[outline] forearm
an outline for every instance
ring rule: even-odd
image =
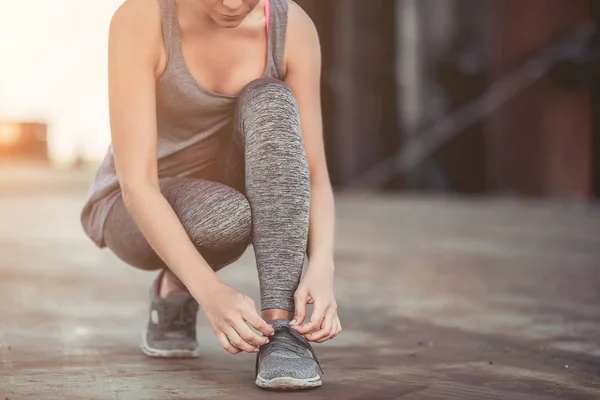
[[[199,296],[203,287],[219,280],[215,273],[194,246],[179,219],[168,202],[158,189],[150,184],[124,190],[124,200],[127,208],[150,244],[160,257],[186,286],[195,297]]]
[[[320,261],[313,264],[322,266],[329,265],[333,266],[334,239],[335,223],[335,209],[333,192],[331,186],[327,180],[320,181],[316,180],[311,185],[311,204],[309,222],[309,234],[308,255],[309,261]]]

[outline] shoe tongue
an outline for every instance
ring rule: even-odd
[[[269,322],[269,323],[273,328],[277,328],[283,326],[289,325],[289,323],[290,321],[286,319],[279,319]]]
[[[295,347],[299,345],[304,345],[304,343],[297,338],[292,332],[291,328],[286,329],[289,325],[290,321],[286,319],[282,319],[273,321],[268,323],[275,329],[276,333],[275,338],[272,342],[271,346],[273,346],[270,354],[277,357],[286,358],[300,358],[300,355],[296,353],[299,350],[292,350],[286,346],[286,343]]]

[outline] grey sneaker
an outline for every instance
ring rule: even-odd
[[[323,385],[318,371],[323,372],[313,349],[306,339],[289,326],[289,320],[277,320],[270,323],[275,328],[275,334],[269,338],[270,342],[260,348],[256,361],[256,385],[262,388],[274,390],[293,390],[314,388]]]
[[[159,291],[162,275],[161,273],[150,289],[150,314],[147,326],[142,335],[141,348],[144,354],[152,357],[167,358],[194,358],[199,356],[199,348],[196,336],[196,320],[198,308],[198,304],[188,292],[175,292],[168,295],[166,299],[160,298]]]

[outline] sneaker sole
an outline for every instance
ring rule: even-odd
[[[200,346],[193,350],[187,350],[183,349],[173,350],[156,349],[149,346],[146,339],[147,335],[147,331],[145,329],[142,334],[141,343],[141,349],[144,354],[150,357],[157,358],[174,358],[183,359],[198,358],[200,355]]]
[[[299,379],[287,377],[273,378],[275,379],[267,380],[263,379],[259,376],[255,380],[256,385],[264,389],[270,390],[281,391],[285,391],[302,390],[320,387],[322,383],[320,376],[314,378],[308,379]]]

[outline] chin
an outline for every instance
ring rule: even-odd
[[[224,18],[219,15],[215,16],[213,16],[213,19],[217,26],[221,27],[222,28],[235,28],[239,26],[244,20],[246,18],[242,17],[236,18],[235,19],[229,18]]]

